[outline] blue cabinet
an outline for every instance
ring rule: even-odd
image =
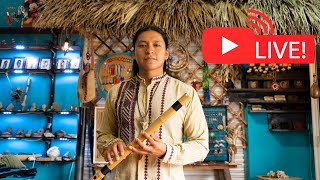
[[[71,63],[72,59],[81,60],[80,50],[70,52],[65,55],[62,51],[58,51],[42,47],[29,48],[22,50],[18,50],[10,48],[0,48],[0,101],[2,105],[0,113],[0,154],[7,153],[20,154],[24,164],[29,167],[35,166],[37,169],[36,179],[46,179],[48,173],[55,172],[52,179],[73,179],[74,175],[74,159],[76,156],[78,126],[80,117],[80,103],[77,98],[76,90],[77,88],[79,67],[76,69],[71,69],[69,65],[64,68],[57,69],[56,61],[60,59],[69,59],[65,62]],[[52,159],[47,158],[47,149],[54,146],[58,147],[60,152],[60,157],[69,152],[71,159]],[[35,154],[39,156],[34,163],[26,161],[28,154]],[[38,59],[37,68],[30,69],[30,59],[34,59],[29,57],[34,57]],[[15,99],[13,96],[17,91],[18,86],[27,97],[22,96]],[[17,69],[17,58],[24,58],[23,69]],[[7,68],[2,68],[1,64],[5,58],[10,60],[10,66]],[[41,68],[42,59],[49,60],[50,68]],[[53,137],[46,137],[40,133],[44,131],[50,132],[56,136]],[[16,136],[16,134],[21,128],[25,134],[21,136]],[[11,136],[6,133],[11,126]],[[26,138],[27,131],[31,132],[31,136]],[[15,108],[7,108],[11,102]],[[51,105],[55,102],[60,108]]]

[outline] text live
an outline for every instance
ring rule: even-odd
[[[249,28],[208,28],[203,32],[202,41],[202,53],[204,61],[210,64],[238,64],[261,63],[282,63],[303,64],[314,63],[315,44],[313,35],[254,35],[254,32]]]

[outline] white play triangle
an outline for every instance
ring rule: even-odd
[[[222,36],[222,55],[223,55],[228,52],[232,50],[237,47],[238,47],[238,44],[235,43]]]

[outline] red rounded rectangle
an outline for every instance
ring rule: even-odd
[[[315,44],[313,35],[261,35],[255,36],[253,30],[249,28],[209,28],[204,30],[202,37],[202,54],[204,61],[210,64],[240,64],[263,63],[284,63],[301,64],[314,63],[314,58]]]

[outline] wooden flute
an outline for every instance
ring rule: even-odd
[[[153,134],[160,126],[164,123],[175,113],[190,100],[190,97],[186,94],[185,94],[178,100],[168,109],[160,116],[147,128],[145,132],[149,135]],[[99,180],[103,179],[105,175],[111,171],[114,168],[132,152],[127,145],[124,149],[124,155],[120,156],[118,160],[114,160],[112,164],[105,165],[104,167],[93,176],[89,179],[92,180]],[[134,147],[139,147],[139,146],[135,140],[128,144]],[[140,141],[144,141],[145,137],[141,134],[137,137]]]

